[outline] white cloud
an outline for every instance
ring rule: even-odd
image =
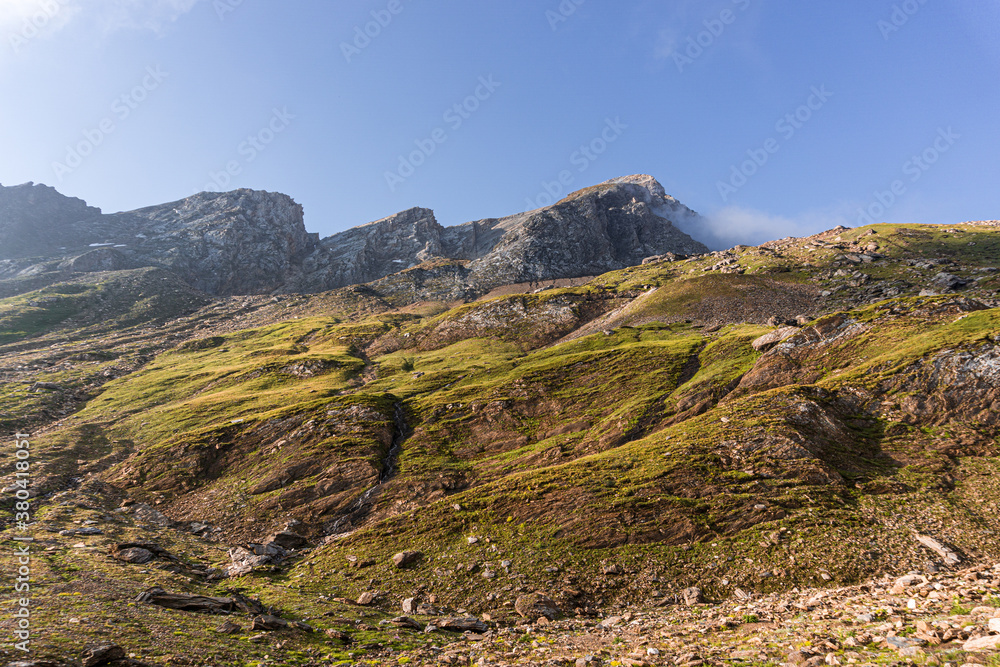
[[[840,225],[849,226],[853,224],[843,210],[811,211],[792,218],[774,215],[748,208],[730,206],[694,220],[678,222],[678,227],[714,250],[727,249],[739,244],[754,245],[789,236],[806,236],[828,230]]]
[[[38,32],[55,30],[66,24],[72,16],[79,11],[76,0],[0,0],[0,35],[5,35],[11,33],[33,35]]]
[[[102,33],[106,34],[125,29],[159,31],[189,11],[202,0],[0,0],[0,36],[9,35],[30,39],[37,35],[46,34],[50,35],[74,21],[86,21]]]

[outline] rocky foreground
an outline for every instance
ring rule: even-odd
[[[543,617],[532,623],[501,628],[482,635],[470,635],[466,645],[413,656],[426,664],[669,665],[696,667],[703,665],[749,664],[828,665],[922,664],[927,665],[997,664],[1000,648],[1000,562],[992,567],[984,565],[944,573],[914,574],[876,580],[857,586],[829,589],[815,588],[759,597],[744,593],[722,603],[704,602],[694,590],[686,603],[664,609],[619,611],[603,618],[549,621]]]
[[[511,609],[496,619],[485,613],[473,618],[465,609],[437,608],[434,595],[396,600],[371,592],[354,599],[327,598],[328,611],[319,617],[298,619],[235,589],[222,597],[170,592],[156,585],[140,593],[127,607],[160,608],[163,627],[149,627],[151,646],[160,634],[186,635],[180,617],[216,614],[214,633],[244,642],[262,656],[239,663],[181,650],[147,662],[148,647],[97,641],[84,645],[68,632],[62,652],[45,658],[7,662],[8,667],[200,665],[303,665],[452,665],[653,666],[788,665],[792,667],[818,667],[822,665],[994,665],[1000,664],[1000,563],[971,565],[957,562],[948,570],[930,564],[924,571],[880,578],[848,587],[795,589],[765,596],[737,589],[727,601],[706,600],[703,591],[694,587],[666,596],[655,606],[564,611],[543,593],[522,594],[506,602]],[[90,519],[69,523],[73,528],[58,530],[49,523],[50,537],[38,540],[50,564],[67,550],[113,562],[152,569],[174,580],[217,579],[222,574],[213,568],[191,567],[186,561],[150,541],[115,545],[107,553],[101,545],[109,523]],[[170,523],[152,508],[121,508],[111,523],[149,522],[146,531],[170,539],[156,523]],[[98,618],[69,611],[65,622],[80,629],[132,623],[132,612]],[[404,568],[421,554],[398,553],[392,566]],[[78,507],[82,495],[62,494],[62,507]],[[933,540],[930,548],[956,560],[962,558]],[[287,530],[275,538],[292,547],[295,535]],[[11,658],[16,654],[5,646],[0,654]]]

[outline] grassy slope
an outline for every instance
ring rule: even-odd
[[[381,589],[390,603],[419,589],[455,607],[505,614],[517,591],[548,589],[565,608],[651,601],[650,594],[699,584],[718,597],[739,587],[766,591],[824,579],[848,582],[872,572],[916,567],[928,557],[912,541],[913,529],[933,533],[972,555],[997,552],[997,458],[992,424],[908,415],[909,397],[946,397],[949,388],[931,385],[925,368],[944,352],[979,349],[996,341],[1000,310],[963,313],[951,297],[901,299],[854,309],[844,269],[908,285],[902,294],[915,294],[941,269],[974,280],[973,296],[993,296],[998,239],[993,230],[878,225],[807,240],[789,240],[686,262],[646,265],[602,276],[587,286],[497,299],[439,313],[439,306],[379,317],[362,308],[285,321],[188,342],[102,389],[83,411],[40,444],[39,456],[68,475],[76,466],[111,467],[103,478],[183,519],[210,518],[235,538],[261,537],[291,515],[303,518],[317,531],[374,481],[393,434],[393,405],[404,405],[409,430],[396,477],[383,486],[369,524],[348,537],[317,550],[291,571],[236,582],[299,615],[317,617],[331,608],[321,598]],[[152,579],[105,561],[98,552],[60,548],[40,567],[41,579],[66,607],[45,606],[53,646],[83,630],[67,627],[62,613],[131,619],[110,631],[133,639],[163,612],[121,602]],[[761,305],[723,328],[703,327],[751,291],[782,295],[831,290],[808,315],[834,311],[858,326],[840,338],[801,341],[786,354],[762,355],[749,347],[773,312]],[[213,620],[171,613],[181,634],[157,636],[158,646],[209,645],[222,656],[257,652],[257,647],[212,633]],[[38,336],[96,288],[74,287],[43,316],[19,304],[17,337]],[[558,338],[654,287],[660,288],[602,331],[557,343]],[[215,545],[168,534],[199,560],[222,565],[226,556]],[[830,265],[874,240],[888,259],[872,264]],[[420,548],[427,556],[415,570],[394,570],[387,559],[402,548]],[[322,642],[299,636],[292,648],[346,656]],[[346,555],[376,557],[371,571],[348,570]],[[743,276],[704,270],[735,257]],[[168,576],[164,587],[222,591]],[[608,561],[619,564],[630,576],[602,575]],[[131,535],[124,527],[94,542],[102,544]],[[926,268],[908,263],[929,258],[955,262]],[[357,617],[358,610],[340,606],[336,613]],[[283,475],[305,461],[317,465]],[[307,298],[293,312],[309,311]],[[706,296],[718,302],[706,312]]]

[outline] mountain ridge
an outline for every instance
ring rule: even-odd
[[[667,195],[652,176],[621,177],[581,191],[552,206],[502,218],[473,221],[450,227],[441,226],[430,209],[414,208],[322,238],[306,231],[302,207],[285,194],[241,189],[226,193],[201,193],[175,202],[107,215],[77,199],[66,198],[47,186],[25,185],[0,189],[0,237],[8,241],[0,247],[0,278],[81,273],[155,266],[175,271],[195,288],[216,295],[295,292],[314,293],[377,280],[431,260],[450,260],[469,263],[460,277],[466,293],[479,294],[510,283],[581,277],[640,263],[644,257],[666,253],[695,254],[708,249],[674,227],[670,218],[696,219],[698,215]],[[40,200],[44,205],[44,215],[35,210]]]

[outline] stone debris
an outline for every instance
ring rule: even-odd
[[[552,666],[666,665],[680,667],[719,667],[742,663],[807,667],[891,664],[961,665],[967,663],[987,666],[1000,652],[1000,568],[1000,564],[947,571],[909,574],[872,580],[858,585],[767,594],[744,590],[717,602],[705,600],[704,593],[696,587],[663,594],[684,604],[660,608],[630,608],[607,610],[595,621],[583,614],[551,621],[533,608],[543,593],[521,594],[518,614],[524,621],[500,621],[495,627],[473,618],[437,620],[423,632],[446,630],[464,632],[466,641],[427,653],[412,653],[413,663],[456,665],[502,665],[525,664]],[[385,623],[397,627],[415,629],[404,616]],[[965,650],[965,659],[955,662],[955,654]]]

